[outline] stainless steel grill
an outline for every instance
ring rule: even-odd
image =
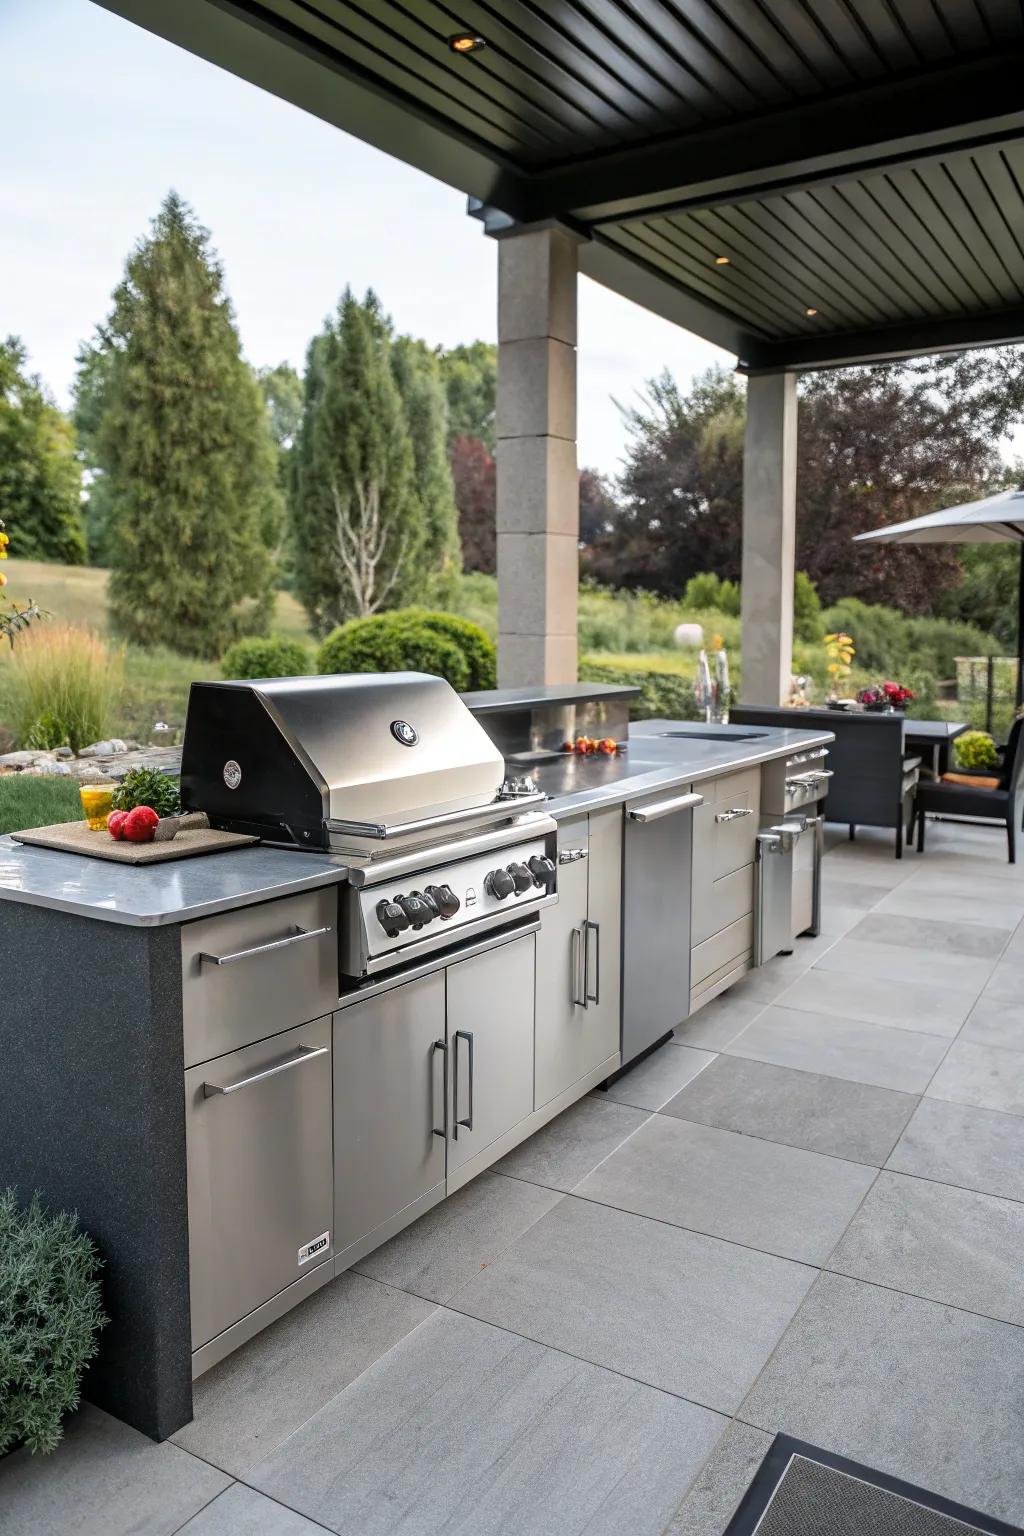
[[[216,827],[255,832],[268,842],[343,854],[349,867],[339,920],[339,973],[353,982],[434,956],[486,932],[536,919],[537,909],[556,900],[555,822],[539,809],[546,797],[520,774],[506,780],[504,759],[452,688],[443,679],[412,673],[193,684],[190,697],[182,764],[182,799],[187,808],[203,809]]]
[[[192,684],[182,760],[182,802],[207,812],[213,825],[234,830],[255,830],[267,841],[372,857],[400,846],[489,825],[543,802],[544,796],[518,783],[506,789],[504,758],[446,681],[414,672]]]

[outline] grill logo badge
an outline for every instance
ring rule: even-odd
[[[417,730],[409,723],[403,720],[393,720],[390,726],[391,733],[399,743],[411,747],[417,744],[419,739]]]
[[[299,1249],[297,1262],[300,1267],[328,1247],[330,1243],[330,1234],[328,1230]]]
[[[242,769],[236,760],[231,759],[224,764],[222,775],[225,785],[231,790],[235,790],[239,787],[242,777]]]

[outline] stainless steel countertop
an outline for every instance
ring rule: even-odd
[[[11,837],[0,837],[0,898],[132,926],[174,924],[344,880],[348,867],[341,857],[258,846],[150,866],[132,866],[17,844]],[[557,819],[682,785],[698,782],[832,740],[825,730],[770,730],[753,727],[723,727],[714,740],[700,739],[700,725],[662,720],[641,722],[631,729],[629,752],[620,757],[575,759],[567,754],[537,766],[534,775],[551,798],[546,809]],[[676,739],[658,735],[666,729],[685,733]]]

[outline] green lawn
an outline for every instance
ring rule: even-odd
[[[27,828],[83,819],[78,783],[68,778],[58,777],[31,777],[19,774],[0,776],[0,834]]]

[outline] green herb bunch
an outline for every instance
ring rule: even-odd
[[[162,771],[140,767],[129,771],[113,793],[112,798],[114,809],[128,811],[142,805],[149,806],[160,818],[180,814],[181,806],[178,781]]]
[[[101,1306],[97,1274],[101,1263],[91,1239],[79,1230],[75,1214],[46,1212],[37,1193],[26,1210],[19,1209],[13,1188],[0,1193],[0,1456],[23,1441],[33,1454],[52,1451],[62,1439],[62,1415],[79,1405],[82,1368],[96,1354],[98,1333],[107,1321]]]

